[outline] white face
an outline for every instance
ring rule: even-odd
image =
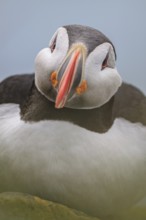
[[[57,108],[67,107],[72,108],[87,109],[101,106],[107,102],[116,92],[121,84],[122,83],[121,78],[115,66],[115,56],[113,48],[111,44],[106,42],[97,46],[88,56],[87,48],[84,42],[77,42],[69,47],[69,39],[68,34],[65,28],[61,27],[56,32],[53,36],[50,42],[49,47],[44,49],[40,51],[36,58],[35,63],[35,82],[38,90],[50,100],[55,102],[56,109]]]
[[[66,29],[61,27],[55,33],[50,41],[49,46],[50,47],[45,48],[40,51],[36,57],[35,62],[35,83],[39,91],[49,99],[53,100],[52,99],[45,91],[48,91],[51,85],[49,84],[50,74],[58,69],[66,55],[69,48],[69,42],[68,35]]]

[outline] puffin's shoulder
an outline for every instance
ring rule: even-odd
[[[116,118],[123,118],[131,122],[138,123],[139,122],[146,126],[146,98],[144,94],[138,89],[130,84],[124,83],[122,85],[112,99],[100,108],[93,109],[87,110],[78,110],[65,108],[58,110],[54,108],[54,104],[45,98],[37,89],[34,83],[34,74],[24,74],[18,75],[10,76],[0,83],[0,104],[7,103],[13,103],[20,104],[21,114],[21,119],[28,121],[53,120],[58,120],[69,121],[80,126],[93,131],[100,132],[105,132],[109,130],[113,123]]]
[[[32,86],[34,79],[34,74],[22,74],[18,75],[14,75],[9,77],[5,79],[1,82],[0,83],[0,104],[7,103],[14,103],[19,104],[23,103],[23,102],[26,98],[27,97],[30,90]]]
[[[113,117],[116,118],[121,117],[131,122],[137,123],[141,123],[144,125],[146,125],[146,97],[139,89],[132,85],[131,84],[123,83],[115,95],[114,99],[113,112]]]

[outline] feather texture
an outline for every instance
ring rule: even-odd
[[[0,118],[1,122],[0,127],[1,134],[0,151],[0,180],[1,178],[0,187],[1,191],[20,191],[41,196],[50,200],[59,202],[93,215],[102,217],[120,213],[123,210],[128,208],[143,198],[146,194],[146,128],[139,123],[132,123],[122,119],[116,119],[112,127],[108,132],[101,134],[92,132],[68,122],[50,121],[31,122],[31,123],[20,120],[18,105],[6,104],[2,104],[0,111]]]

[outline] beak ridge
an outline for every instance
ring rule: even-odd
[[[76,89],[79,85],[82,80],[83,76],[84,69],[84,65],[86,53],[85,47],[81,45],[76,45],[75,47],[71,48],[66,58],[58,72],[58,78],[60,78],[58,88],[58,90],[55,103],[55,108],[63,108],[68,99],[76,92]]]

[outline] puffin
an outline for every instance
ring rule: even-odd
[[[67,25],[57,29],[50,41],[49,46],[41,50],[37,55],[35,59],[35,73],[30,74],[14,75],[3,80],[0,84],[0,192],[13,191],[27,193],[65,205],[68,207],[81,211],[91,216],[98,217],[102,220],[107,220],[122,219],[123,214],[128,213],[130,208],[145,202],[146,194],[146,97],[140,90],[133,86],[123,82],[121,77],[116,67],[116,52],[113,43],[101,32],[91,27],[79,25]]]

